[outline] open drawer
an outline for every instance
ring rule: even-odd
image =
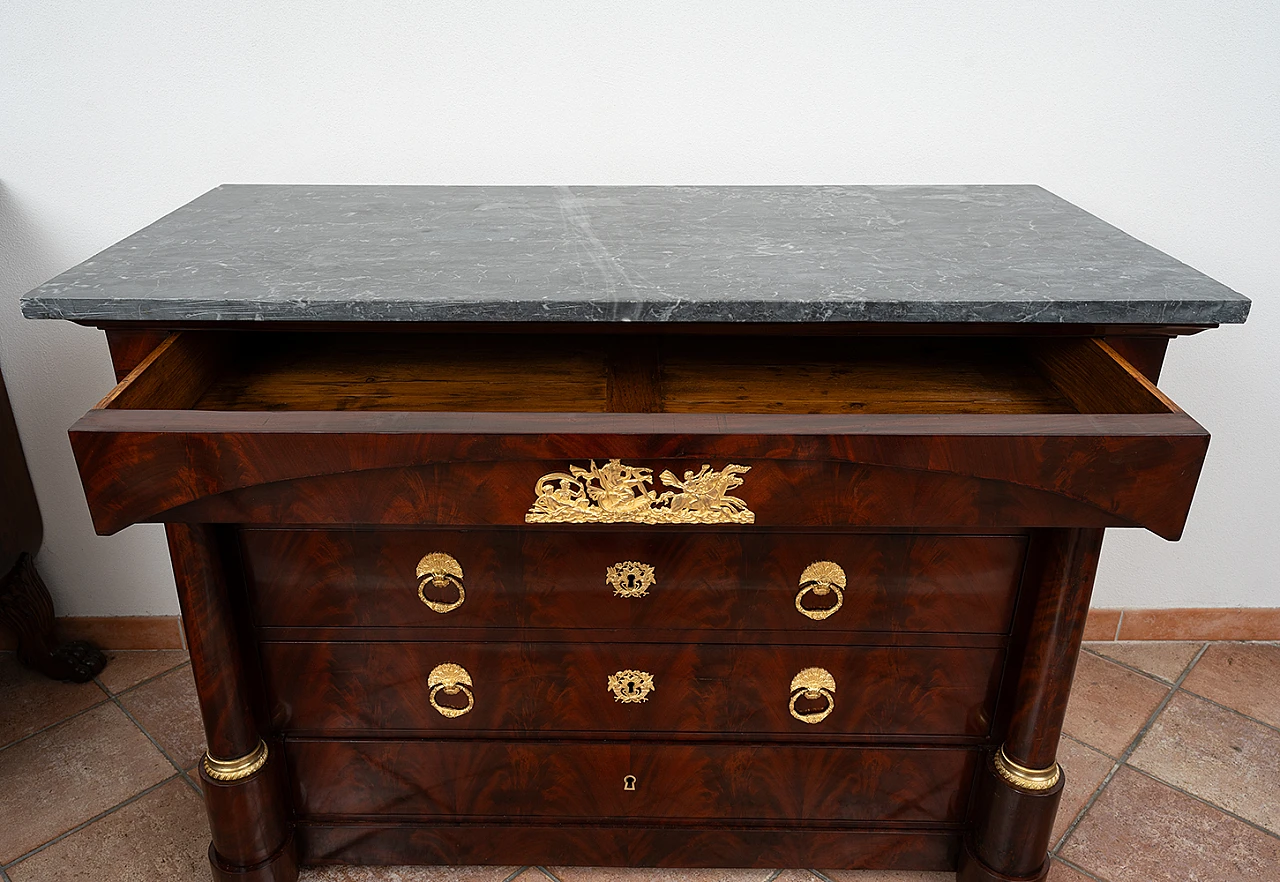
[[[1208,443],[1208,434],[1104,342],[1089,338],[907,338],[498,334],[472,335],[186,331],[169,336],[69,432],[96,528],[107,534],[139,521],[407,525],[640,524],[763,528],[1143,526],[1169,539],[1181,534]]]

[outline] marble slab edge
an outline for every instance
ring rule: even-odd
[[[1249,300],[1086,299],[1045,302],[1030,300],[955,301],[801,301],[645,301],[523,300],[485,302],[476,300],[380,300],[376,303],[360,300],[216,300],[28,297],[22,301],[22,315],[34,319],[59,319],[83,322],[309,322],[498,323],[502,322],[769,323],[907,323],[1207,325],[1245,322],[1251,305]]]

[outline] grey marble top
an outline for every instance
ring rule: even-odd
[[[21,303],[25,316],[90,321],[293,321],[978,322],[1196,324],[1245,321],[1251,302],[1229,288],[1036,186],[593,187],[485,187],[230,185],[218,187],[29,293]]]

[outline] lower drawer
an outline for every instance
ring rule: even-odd
[[[307,734],[407,732],[464,735],[478,733],[776,733],[827,738],[849,735],[987,736],[1005,652],[999,649],[920,647],[686,645],[621,643],[549,643],[263,642],[259,647],[274,720],[283,730]]]
[[[739,867],[814,867],[855,869],[876,868],[873,878],[888,879],[882,872],[889,869],[954,873],[960,848],[961,824],[951,824],[934,828],[898,825],[830,824],[806,826],[785,822],[728,825],[713,820],[703,823],[638,822],[631,819],[540,822],[505,818],[459,823],[441,817],[398,820],[334,819],[300,820],[295,831],[301,864],[341,864],[365,866],[419,865],[512,866],[527,863],[545,866],[708,868]],[[686,879],[696,875],[677,871],[653,876],[668,879]]]
[[[960,821],[980,752],[973,749],[691,745],[680,744],[363,741],[292,740],[285,745],[297,812],[309,819],[337,816],[392,817],[439,816],[455,821],[492,817],[519,819],[585,819],[770,821],[841,821],[938,823]]]

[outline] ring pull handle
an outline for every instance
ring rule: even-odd
[[[447,613],[461,606],[465,600],[465,592],[462,569],[456,559],[449,555],[441,552],[435,552],[425,555],[417,565],[418,595],[421,601],[436,613]],[[429,598],[426,593],[428,587],[450,593],[456,591],[457,598],[449,603]]]
[[[615,596],[627,598],[637,598],[646,596],[650,587],[656,584],[655,569],[652,565],[636,561],[622,561],[608,567],[605,576],[606,584],[612,588]]]
[[[845,572],[837,563],[829,561],[818,561],[809,565],[801,574],[798,592],[795,599],[796,609],[803,615],[813,620],[823,620],[835,614],[842,607],[847,580]],[[811,593],[816,597],[823,597],[835,593],[835,604],[829,607],[813,608],[804,605],[804,598]]]
[[[816,724],[827,718],[834,709],[834,693],[836,686],[832,673],[822,668],[815,667],[802,670],[792,679],[789,707],[790,714],[797,720],[810,724]],[[797,710],[797,702],[802,698],[809,701],[824,700],[826,705],[820,710],[803,711]]]
[[[444,663],[435,667],[429,674],[428,680],[430,704],[445,718],[455,718],[465,715],[474,708],[473,682],[469,674],[462,666],[452,663]],[[436,698],[441,693],[449,697],[463,693],[466,697],[466,706],[461,708],[449,705],[441,705]]]

